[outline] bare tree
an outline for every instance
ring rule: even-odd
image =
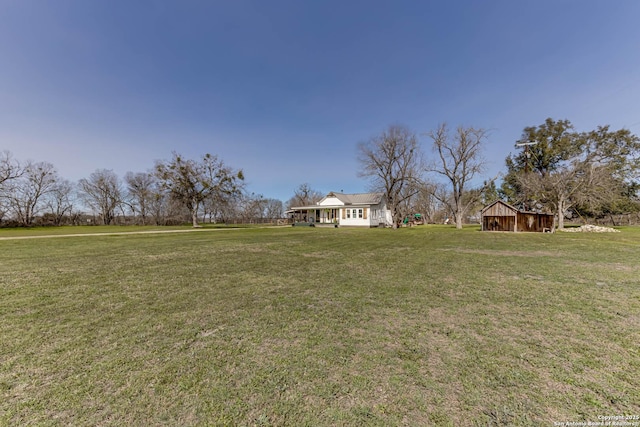
[[[622,184],[615,176],[615,172],[607,165],[602,165],[586,160],[580,160],[576,159],[544,175],[533,172],[518,175],[518,182],[521,187],[530,194],[535,195],[537,202],[550,207],[556,213],[558,229],[563,229],[565,216],[570,209],[578,205],[589,206],[595,206],[609,202],[619,193]]]
[[[147,224],[150,211],[157,193],[158,181],[154,174],[149,172],[143,173],[137,173],[127,172],[125,175],[125,180],[127,187],[127,191],[131,208],[133,212],[139,215],[140,221],[143,225]]]
[[[10,205],[18,220],[25,227],[32,225],[34,219],[40,208],[43,197],[53,189],[58,179],[57,172],[52,164],[45,162],[29,163],[24,167],[23,174],[15,180],[10,197]]]
[[[358,161],[360,165],[359,176],[369,178],[372,190],[384,193],[388,207],[392,214],[393,227],[398,228],[407,214],[407,208],[411,199],[420,191],[421,175],[423,167],[422,162],[422,156],[416,135],[406,127],[398,125],[391,125],[387,130],[365,142],[358,144]]]
[[[156,167],[156,173],[162,184],[169,192],[171,197],[183,204],[190,211],[193,226],[198,228],[198,212],[203,203],[208,199],[218,201],[238,196],[241,192],[244,176],[242,171],[236,171],[227,166],[215,156],[206,153],[199,161],[187,159],[174,152],[170,162],[157,162]]]
[[[74,203],[73,196],[75,188],[71,182],[67,180],[58,180],[47,195],[45,204],[53,220],[54,225],[60,226],[65,216],[71,216],[74,208]]]
[[[428,172],[433,172],[444,177],[450,185],[451,195],[445,199],[441,199],[442,203],[447,204],[454,217],[456,228],[460,229],[465,215],[481,196],[482,191],[469,192],[469,186],[474,178],[483,171],[485,164],[482,154],[483,145],[487,139],[488,133],[485,129],[479,128],[459,126],[452,137],[447,126],[444,122],[435,130],[426,134],[433,140],[433,149],[437,154],[438,160],[427,168]],[[474,193],[478,197],[473,197]]]
[[[413,200],[412,209],[415,213],[419,213],[423,215],[426,222],[432,223],[440,220],[443,215],[443,206],[439,199],[435,196],[438,190],[438,186],[437,184],[425,182],[420,187],[420,189]]]
[[[241,216],[239,202],[239,196],[232,198],[228,197],[217,199],[219,198],[209,198],[204,201],[203,206],[205,217],[209,217],[209,222],[220,222],[227,223]]]
[[[115,218],[117,210],[123,202],[123,190],[122,185],[118,177],[112,170],[100,169],[91,174],[88,179],[81,179],[79,182],[80,195],[87,205],[93,209],[100,215],[102,223],[105,225],[111,224]]]
[[[282,201],[277,199],[269,198],[267,200],[266,198],[265,215],[266,218],[274,219],[278,219],[284,217],[284,206]]]
[[[244,194],[237,199],[237,211],[243,222],[243,223],[247,223],[264,218],[266,203],[266,199],[260,194],[250,193],[252,194]]]
[[[245,223],[264,220],[265,219],[275,219],[282,218],[284,214],[284,207],[282,201],[265,197],[261,194],[252,193],[246,195],[246,193],[235,199],[233,205],[224,207],[217,212],[218,216],[228,218],[232,216],[235,218],[239,218]]]
[[[20,177],[24,171],[21,167],[19,163],[13,159],[12,154],[8,151],[4,151],[0,153],[0,192],[4,188],[4,184],[9,181],[13,179]]]
[[[153,219],[153,223],[157,225],[166,224],[171,213],[171,199],[167,191],[158,186],[154,188],[149,207],[149,213]]]
[[[321,192],[312,188],[308,183],[303,183],[294,191],[294,195],[287,201],[287,208],[295,207],[299,207],[313,205],[323,198],[324,194]]]
[[[12,154],[8,151],[4,151],[0,153],[0,219],[1,221],[10,209],[10,196],[12,195],[13,189],[11,185],[13,181],[21,176],[23,172],[23,169],[17,161],[13,159]]]
[[[6,200],[1,194],[0,196],[0,223],[4,220],[9,210],[9,205],[8,200]]]

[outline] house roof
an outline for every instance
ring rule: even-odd
[[[347,194],[334,192],[330,192],[314,205],[291,207],[289,212],[296,210],[318,209],[335,208],[339,208],[343,206],[366,206],[379,204],[383,199],[384,193],[363,193]],[[319,205],[328,198],[337,198],[342,204],[328,205]]]
[[[320,201],[317,203],[319,204],[328,198],[336,198],[346,205],[372,205],[380,203],[383,197],[383,193],[365,193],[347,194],[341,193],[331,192]]]

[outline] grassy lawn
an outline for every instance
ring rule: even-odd
[[[21,227],[15,228],[0,228],[0,240],[4,238],[26,238],[48,236],[75,235],[82,234],[90,235],[97,234],[106,234],[121,233],[125,234],[138,233],[148,233],[160,231],[198,231],[211,229],[240,228],[256,227],[257,226],[243,225],[206,224],[200,229],[196,230],[190,225],[166,226],[117,226],[113,225],[107,226],[72,226],[50,227],[37,227],[25,228]]]
[[[546,234],[480,233],[476,227],[460,231],[444,226],[424,226],[401,230],[310,228],[247,229],[184,233],[92,236],[0,241],[0,425],[334,425],[535,426],[564,422],[597,421],[599,416],[640,415],[640,229],[623,228],[621,233],[599,234],[565,233]],[[21,233],[0,231],[0,237]]]

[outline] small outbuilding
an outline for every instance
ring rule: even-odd
[[[550,214],[524,211],[519,210],[507,203],[497,200],[484,208],[482,211],[482,231],[499,231],[522,232],[554,232],[554,215]]]

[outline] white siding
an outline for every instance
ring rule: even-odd
[[[370,226],[378,226],[383,223],[386,226],[390,226],[392,223],[391,213],[386,207],[383,202],[382,204],[372,206],[370,210],[370,215],[369,220]]]
[[[369,206],[348,206],[341,209],[340,225],[349,226],[363,226],[370,227],[369,216]],[[365,214],[365,208],[367,211],[367,219],[364,218]]]
[[[376,227],[382,224],[386,226],[391,225],[391,213],[384,206],[376,205],[371,206],[348,206],[340,209],[340,213],[339,224],[345,226],[353,226]]]
[[[345,204],[337,198],[333,197],[327,197],[319,203],[319,205],[324,206],[335,206],[339,205],[341,206]]]

